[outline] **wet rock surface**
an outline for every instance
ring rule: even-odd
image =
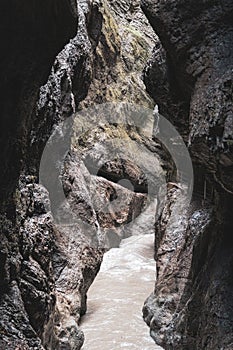
[[[0,348],[5,349],[59,349],[62,345],[69,349],[76,349],[81,347],[84,337],[77,327],[78,311],[72,311],[76,315],[66,327],[59,326],[59,319],[66,316],[59,314],[59,296],[56,290],[56,286],[59,275],[55,261],[55,252],[59,251],[59,239],[54,243],[59,234],[51,212],[50,195],[44,187],[38,184],[38,171],[41,154],[54,125],[74,112],[75,104],[85,97],[90,79],[92,49],[87,33],[85,11],[74,2],[63,1],[58,4],[52,1],[45,5],[37,6],[26,4],[19,9],[15,5],[13,13],[5,5],[1,24],[9,35],[3,42],[11,58],[5,57],[6,61],[3,65],[2,93],[1,97],[3,125],[1,139],[2,144],[1,153],[3,169],[1,187],[3,194],[1,205],[1,315]],[[99,259],[91,250],[87,252],[80,248],[76,255],[85,257],[79,276],[73,282],[81,281],[77,293],[78,303],[96,274],[98,263],[92,262]],[[64,269],[67,257],[57,259]],[[87,260],[90,261],[90,269],[86,272]],[[64,247],[68,240],[64,237]],[[74,299],[74,307],[78,308]],[[9,33],[10,23],[12,27]],[[14,97],[11,92],[15,92]]]
[[[232,165],[232,32],[231,24],[232,3],[200,2],[194,6],[182,1],[142,1],[143,8],[160,41],[155,34],[141,10],[139,1],[67,1],[51,1],[44,4],[28,3],[18,6],[14,1],[1,5],[2,48],[0,80],[1,112],[1,198],[0,213],[1,231],[0,254],[0,348],[9,350],[24,349],[80,349],[85,338],[79,327],[80,318],[86,311],[86,294],[98,271],[105,251],[110,247],[119,245],[121,239],[134,234],[134,227],[129,224],[135,220],[139,232],[151,231],[145,220],[143,226],[137,219],[140,213],[144,213],[150,185],[158,190],[161,178],[174,181],[168,185],[168,199],[156,227],[155,257],[158,262],[158,280],[154,294],[149,298],[144,308],[144,316],[156,341],[167,349],[230,349],[232,345],[232,255],[231,251]],[[147,108],[154,108],[154,101],[159,104],[160,112],[175,124],[190,147],[195,167],[195,190],[191,207],[186,209],[181,186],[175,183],[173,163],[160,143],[142,130],[148,127],[147,122],[141,118],[141,128],[127,127],[116,122],[110,125],[102,113],[100,123],[94,125],[87,111],[83,120],[78,113],[97,104],[117,102],[139,104]],[[39,183],[39,168],[42,152],[52,132],[63,134],[63,130],[60,124],[74,113],[87,129],[83,132],[79,123],[73,125],[73,139],[59,174],[65,196],[55,207],[53,193]],[[142,79],[142,70],[154,47],[153,56],[144,73],[148,96]],[[112,155],[108,153],[107,143],[111,144]]]
[[[55,318],[55,331],[59,340],[56,346],[69,347],[72,342],[74,329],[81,343],[83,339],[82,333],[78,328],[80,318],[86,311],[86,294],[99,269],[104,252],[111,247],[118,247],[121,240],[129,235],[125,227],[139,215],[144,208],[147,198],[146,180],[142,169],[132,162],[125,147],[131,142],[146,149],[152,148],[150,161],[154,162],[160,172],[164,173],[159,160],[155,154],[160,145],[149,137],[120,125],[110,125],[104,114],[100,114],[98,123],[92,122],[91,108],[93,104],[118,101],[118,97],[111,94],[123,89],[127,78],[131,79],[132,72],[135,80],[133,92],[129,83],[124,95],[123,101],[134,103],[141,103],[148,107],[154,104],[146,93],[141,77],[143,59],[139,62],[134,57],[134,51],[140,39],[144,42],[140,52],[149,57],[148,52],[153,41],[153,32],[151,27],[145,37],[138,32],[129,36],[129,43],[125,43],[120,35],[123,25],[128,26],[124,21],[127,14],[127,8],[120,14],[113,11],[114,6],[104,1],[89,3],[80,3],[88,23],[86,37],[80,34],[71,41],[76,47],[68,45],[58,58],[48,82],[41,90],[39,105],[39,113],[45,109],[48,116],[54,117],[58,120],[68,116],[73,112],[78,111],[74,121],[72,142],[60,176],[66,198],[54,209],[52,200],[52,212],[57,223],[56,229],[54,264],[55,274],[55,293],[57,300]],[[85,90],[86,78],[90,79],[90,68],[92,73],[92,78],[87,97],[76,109],[79,96],[74,90],[76,80]],[[147,28],[148,24],[137,3],[133,14],[142,14],[138,22]],[[131,69],[126,67],[120,52],[126,49],[130,52],[123,54],[133,60]],[[63,92],[62,80],[67,81],[68,88],[64,94],[65,100],[57,99],[57,93]],[[112,141],[122,139],[119,150],[108,146]],[[74,64],[81,68],[82,80],[78,74],[73,76]],[[110,154],[114,149],[115,158]],[[93,51],[91,58],[87,54]],[[87,38],[90,42],[88,47]]]
[[[155,47],[153,57],[144,70],[144,79],[148,90],[158,104],[160,113],[173,122],[188,144],[194,166],[195,179],[193,200],[188,211],[183,210],[180,216],[173,205],[174,195],[182,207],[182,196],[176,188],[172,190],[167,204],[156,227],[156,251],[155,258],[158,264],[158,278],[154,292],[147,301],[144,308],[144,317],[151,329],[151,333],[155,340],[166,349],[231,349],[233,340],[232,331],[233,314],[232,309],[232,278],[229,273],[232,262],[232,252],[225,247],[232,244],[229,234],[232,221],[229,211],[232,207],[232,136],[232,47],[233,35],[232,26],[229,20],[233,10],[231,2],[203,2],[194,3],[179,1],[159,1],[141,0],[142,7],[160,40]]]
[[[29,172],[30,158],[28,158],[30,138],[34,127],[36,106],[40,86],[45,83],[55,58],[58,53],[75,33],[77,25],[77,9],[74,2],[61,1],[58,5],[55,1],[40,5],[30,2],[19,5],[14,2],[1,4],[1,27],[3,51],[1,58],[1,184],[1,241],[0,245],[1,277],[1,290],[0,305],[1,313],[0,348],[5,349],[43,349],[42,340],[44,329],[53,313],[55,302],[51,264],[53,237],[52,219],[47,207],[49,200],[47,191],[35,183],[35,172]],[[33,162],[37,163],[40,158],[40,152],[33,153]],[[50,131],[47,123],[48,128],[43,130],[45,138],[49,136]]]
[[[93,174],[81,159],[87,150],[80,153],[72,146],[60,174],[66,198],[54,211],[53,193],[47,191],[39,182],[39,165],[43,149],[53,131],[62,132],[60,123],[78,110],[98,102],[115,101],[121,95],[125,101],[140,102],[149,107],[154,104],[146,93],[141,77],[142,67],[154,39],[154,34],[140,8],[138,2],[79,1],[77,5],[72,1],[50,2],[46,5],[37,6],[33,3],[11,10],[7,4],[3,9],[1,25],[4,33],[9,33],[9,38],[2,41],[6,55],[2,56],[1,102],[3,127],[1,131],[1,162],[3,170],[1,177],[1,190],[3,195],[1,203],[1,231],[2,235],[0,254],[1,269],[0,304],[0,347],[4,349],[80,349],[85,338],[78,325],[81,317],[86,311],[86,293],[98,272],[104,252],[108,246],[117,245],[125,234],[122,227],[140,213],[144,205],[146,194],[146,182],[140,169],[127,159],[121,160],[120,164],[112,160],[111,167],[115,169]],[[99,208],[110,204],[118,194],[125,204],[120,212],[101,212]],[[137,142],[156,150],[160,146],[150,139],[139,137],[136,131]],[[62,220],[71,213],[77,222],[71,226]],[[96,159],[98,148],[88,153]],[[91,133],[87,136],[92,147],[94,144]],[[128,75],[130,81],[125,92],[124,87]],[[125,134],[130,140],[130,132],[126,130]],[[109,177],[116,174],[115,182]],[[106,137],[107,131],[103,130],[102,136]],[[145,28],[145,35],[138,29]],[[139,187],[134,191],[134,185]]]

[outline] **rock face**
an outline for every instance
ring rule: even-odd
[[[31,3],[27,2],[23,5],[19,6],[16,1],[9,3],[5,3],[1,5],[1,35],[2,51],[5,54],[1,56],[1,113],[2,117],[1,122],[1,162],[3,171],[1,174],[1,198],[7,198],[18,178],[21,165],[20,159],[26,159],[28,145],[27,142],[30,136],[26,133],[30,133],[33,128],[34,116],[39,87],[46,81],[55,57],[69,39],[75,35],[77,20],[77,7],[73,1],[61,1],[58,5],[56,1],[51,0],[47,5],[41,6],[35,2]]]
[[[115,125],[109,125],[106,110],[96,107],[95,111],[101,124],[92,121],[93,105],[109,102],[122,102],[140,103],[147,107],[153,107],[153,102],[146,92],[141,77],[144,61],[138,57],[149,58],[150,47],[154,42],[154,35],[140,9],[138,0],[131,12],[129,23],[127,19],[130,2],[125,1],[120,11],[114,9],[121,4],[117,2],[100,1],[94,3],[91,9],[81,5],[89,22],[87,37],[93,50],[92,65],[92,78],[87,97],[82,101],[77,110],[77,94],[69,83],[72,77],[72,64],[80,65],[79,57],[82,63],[86,53],[82,50],[82,56],[77,56],[77,47],[64,51],[66,56],[65,65],[62,52],[56,59],[62,63],[56,64],[48,82],[41,90],[42,111],[46,110],[53,117],[55,109],[59,120],[77,111],[77,115],[73,126],[73,139],[61,176],[68,203],[61,202],[54,212],[54,216],[58,221],[58,236],[55,241],[56,250],[55,259],[55,272],[57,304],[57,325],[56,332],[62,346],[67,346],[73,341],[69,334],[72,327],[77,327],[80,317],[86,312],[86,294],[89,287],[98,271],[104,251],[110,247],[117,247],[121,239],[133,233],[127,227],[143,210],[147,197],[147,187],[143,172],[129,156],[126,146],[132,145],[145,148],[154,147],[153,160],[163,172],[161,165],[155,154],[160,145],[137,131],[117,124],[118,118],[115,118]],[[68,88],[64,94],[65,102],[60,103],[54,91],[54,84],[58,87],[55,91],[63,91],[61,76],[68,82]],[[118,139],[122,140],[118,151],[115,146],[109,148],[109,143],[114,144]],[[134,28],[139,25],[147,30],[145,36]],[[75,222],[72,226],[59,223],[68,219]],[[87,74],[79,84],[85,86]],[[127,66],[125,60],[131,60],[131,67]],[[140,49],[136,58],[133,51]],[[71,66],[71,70],[67,70],[67,64]],[[71,110],[64,110],[64,106]],[[80,37],[77,42],[80,46]],[[135,24],[131,23],[135,18]],[[111,149],[115,155],[111,155]]]
[[[150,108],[155,104],[145,91],[145,87],[141,79],[142,68],[150,53],[150,48],[154,46],[154,34],[140,8],[139,1],[77,1],[51,1],[44,5],[37,5],[33,2],[19,6],[15,4],[2,5],[1,18],[3,54],[1,58],[1,162],[3,171],[1,175],[1,195],[0,216],[2,237],[0,245],[0,349],[81,349],[84,335],[78,328],[80,316],[86,312],[86,293],[99,269],[104,251],[109,245],[117,246],[121,238],[127,235],[124,225],[129,223],[143,210],[147,193],[147,183],[142,169],[127,159],[127,154],[100,165],[97,174],[84,162],[98,164],[99,146],[103,140],[113,140],[123,135],[127,141],[150,150],[162,174],[163,170],[155,152],[162,152],[160,145],[137,130],[113,125],[109,128],[99,126],[78,138],[72,143],[60,173],[66,199],[54,211],[52,194],[39,181],[39,170],[41,155],[51,133],[62,133],[61,123],[77,111],[97,103],[120,101],[139,103]],[[99,209],[108,206],[111,210],[113,202],[119,197],[124,204],[120,211],[104,211]],[[72,227],[60,220],[71,214],[78,220]]]
[[[73,112],[76,104],[85,97],[90,82],[92,46],[88,38],[86,16],[88,10],[91,14],[91,4],[82,8],[72,1],[49,1],[47,5],[25,4],[19,8],[17,4],[2,5],[1,17],[3,51],[1,77],[1,160],[3,172],[1,174],[1,232],[2,236],[0,249],[1,273],[1,289],[0,310],[1,315],[0,336],[0,349],[56,349],[63,348],[76,349],[81,347],[84,335],[78,330],[77,323],[82,305],[71,306],[74,317],[70,317],[69,324],[60,322],[65,316],[59,314],[60,295],[56,294],[55,283],[59,285],[61,292],[64,284],[61,279],[57,282],[58,271],[66,270],[68,255],[58,255],[60,244],[67,245],[66,238],[60,239],[60,232],[55,225],[50,208],[50,198],[45,188],[38,184],[38,173],[41,155],[46,142],[50,136],[53,126]],[[78,296],[85,295],[87,289],[97,272],[100,261],[99,256],[82,246],[77,252],[78,257],[83,256],[78,261],[84,261],[80,268],[80,275],[74,279],[74,283],[80,282],[77,291]]]
[[[200,1],[194,4],[187,1],[159,1],[141,0],[142,7],[160,40],[155,47],[153,55],[144,72],[144,78],[148,91],[158,104],[160,113],[173,122],[187,143],[193,160],[195,176],[194,193],[192,202],[189,209],[181,211],[176,202],[180,203],[181,209],[183,200],[181,191],[175,187],[170,189],[168,201],[156,226],[155,258],[158,265],[158,276],[154,293],[148,299],[144,307],[144,318],[150,327],[153,338],[166,349],[232,349],[233,343],[232,266],[233,257],[230,248],[232,241],[230,234],[233,222],[230,213],[233,204],[232,177],[233,161],[232,142],[233,138],[232,97],[233,31],[231,20],[233,10],[232,3],[228,1],[222,3],[218,1],[210,2]]]
[[[156,37],[145,16],[140,8],[140,1],[136,0],[131,1],[127,0],[120,1],[106,0],[99,1],[99,9],[102,19],[102,28],[91,27],[90,30],[95,31],[95,36],[99,38],[99,43],[94,54],[93,80],[89,90],[88,96],[83,105],[88,107],[94,104],[98,104],[106,102],[118,102],[123,101],[143,105],[146,107],[152,108],[154,104],[152,100],[145,91],[145,87],[142,80],[142,70],[147,60],[150,56]]]
[[[14,1],[1,5],[2,50],[0,75],[1,117],[0,140],[1,147],[0,206],[1,237],[0,250],[0,349],[76,350],[81,348],[84,336],[78,326],[80,318],[86,311],[86,293],[99,269],[104,251],[112,246],[117,246],[122,238],[133,234],[130,224],[145,208],[150,186],[158,190],[161,178],[173,181],[168,184],[168,198],[156,228],[155,253],[158,264],[158,277],[155,292],[148,300],[144,309],[144,316],[156,341],[167,349],[232,349],[232,255],[231,251],[232,165],[232,30],[231,26],[232,6],[230,2],[199,2],[192,6],[184,1],[142,1],[143,8],[160,40],[156,36],[140,8],[139,0],[95,1],[51,0],[41,5],[33,1],[19,5]],[[140,128],[119,122],[127,109],[127,103],[116,109],[116,102],[139,104],[147,108],[154,108],[154,100],[159,104],[160,112],[176,125],[189,146],[195,168],[195,191],[190,208],[186,208],[183,191],[174,180],[175,169],[164,148],[145,131],[149,126],[142,112]],[[62,168],[53,156],[51,164],[60,176],[43,185],[38,179],[41,156],[51,134],[63,135],[64,130],[61,124],[75,114],[72,141],[68,149],[62,144],[61,150],[66,156]],[[54,206],[54,194],[50,187],[62,182],[64,198]],[[149,97],[141,78],[141,73],[154,45],[153,57],[143,73]],[[139,223],[137,228],[142,232],[148,228]],[[144,216],[155,214],[155,208],[150,209]],[[97,113],[91,116],[90,109],[95,105]],[[104,110],[98,106],[108,102]],[[109,124],[109,115],[116,119]]]
[[[86,293],[97,273],[105,250],[119,245],[121,239],[130,234],[124,227],[140,214],[145,205],[147,194],[146,185],[142,170],[133,162],[128,161],[126,145],[135,144],[145,148],[153,147],[153,161],[157,163],[158,169],[163,172],[161,165],[155,154],[160,146],[150,138],[140,135],[138,131],[119,125],[110,125],[103,114],[100,114],[101,125],[91,123],[90,109],[93,104],[120,101],[143,104],[147,107],[153,106],[153,102],[146,93],[141,77],[144,60],[137,61],[142,53],[144,58],[149,58],[150,47],[154,41],[154,35],[140,9],[139,2],[136,2],[130,18],[135,19],[135,24],[129,24],[126,19],[130,2],[125,2],[121,12],[114,12],[114,7],[120,3],[111,4],[106,1],[96,2],[80,2],[79,17],[79,30],[77,34],[57,57],[48,81],[40,90],[37,115],[43,115],[55,125],[54,131],[62,134],[62,127],[58,122],[63,121],[73,113],[77,112],[73,129],[74,136],[60,174],[66,198],[57,206],[53,206],[52,190],[49,197],[52,199],[52,212],[56,222],[54,237],[54,251],[52,258],[55,277],[55,287],[54,291],[57,301],[53,318],[51,322],[53,335],[49,327],[43,336],[47,348],[76,349],[82,345],[83,335],[78,329],[79,320],[86,310]],[[121,152],[115,151],[116,158],[112,159],[107,143],[123,138]],[[139,25],[147,30],[145,36],[133,28]],[[131,67],[126,66],[125,59],[131,60]],[[140,51],[135,59],[134,52],[139,47]],[[88,96],[79,104],[85,96],[89,83]],[[125,81],[129,79],[128,88],[125,90]],[[123,41],[128,37],[128,43]]]
[[[0,259],[1,268],[0,329],[0,349],[42,349],[41,340],[44,328],[53,312],[55,301],[53,289],[53,277],[51,271],[51,254],[53,243],[53,232],[51,216],[45,209],[45,205],[49,201],[47,191],[34,182],[35,172],[29,172],[30,163],[29,159],[31,135],[36,125],[35,114],[36,104],[40,87],[46,80],[56,55],[75,33],[77,25],[77,9],[75,3],[67,1],[50,1],[43,5],[39,5],[34,2],[27,2],[19,5],[14,2],[1,4],[1,36],[2,48],[4,53],[1,57],[1,163],[1,228]],[[38,147],[38,152],[33,154],[33,162],[37,164],[40,158],[41,147]],[[49,135],[49,122],[43,132],[46,139]],[[39,132],[36,140],[40,139]]]

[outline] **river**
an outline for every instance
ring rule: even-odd
[[[84,350],[116,350],[120,349],[141,350],[156,350],[163,349],[156,345],[149,334],[149,329],[142,319],[142,307],[145,300],[149,294],[153,291],[155,280],[156,267],[153,257],[154,251],[153,246],[154,234],[147,234],[145,235],[133,236],[122,241],[120,247],[111,249],[105,254],[100,271],[88,292],[88,309],[87,314],[83,317],[81,327],[84,332],[85,336]]]

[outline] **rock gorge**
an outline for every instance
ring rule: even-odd
[[[142,0],[142,7],[160,39],[154,50],[154,56],[143,73],[147,89],[159,105],[160,112],[177,126],[188,145],[193,162],[195,178],[193,198],[190,208],[181,212],[177,207],[177,200],[181,195],[180,190],[172,189],[169,193],[169,199],[156,226],[155,241],[155,257],[158,269],[158,277],[154,294],[149,298],[144,308],[144,317],[151,328],[151,333],[155,340],[167,349],[229,349],[233,348],[232,327],[233,316],[232,299],[232,281],[231,270],[233,257],[230,248],[232,244],[232,219],[230,213],[232,209],[232,139],[233,135],[232,100],[232,73],[233,53],[232,2],[206,1],[191,2],[187,1],[158,1]]]
[[[105,249],[118,246],[120,241],[132,233],[124,227],[143,211],[148,193],[148,181],[152,181],[155,187],[159,189],[161,176],[168,182],[166,202],[155,226],[155,258],[157,265],[157,278],[154,291],[143,306],[143,315],[154,340],[165,349],[233,349],[233,297],[231,231],[233,144],[232,78],[233,38],[231,1],[143,0],[99,0],[52,0],[39,4],[35,1],[25,1],[20,5],[14,0],[1,3],[1,33],[2,37],[1,76],[1,127],[0,131],[1,153],[1,194],[0,213],[1,231],[0,254],[0,349],[14,350],[19,349],[81,349],[85,337],[79,327],[80,318],[86,311],[86,293],[98,273]],[[194,170],[194,191],[190,206],[186,208],[184,194],[177,181],[174,163],[161,143],[137,128],[115,123],[109,126],[102,110],[98,109],[100,124],[93,124],[89,114],[97,104],[125,102],[151,109],[157,104],[160,113],[174,124],[186,142],[192,158]],[[66,201],[54,204],[53,193],[47,190],[57,186],[49,178],[43,187],[39,180],[40,161],[51,134],[63,135],[62,123],[76,113],[77,117],[72,127],[72,142],[59,175],[69,206]],[[134,154],[138,147],[151,155],[143,160],[147,170],[154,159],[156,176],[143,172],[140,167],[129,159],[130,151],[124,144],[132,145]],[[116,140],[121,140],[124,151],[110,160],[106,143],[116,144]],[[119,212],[104,212],[99,209],[111,205],[119,196],[124,204]],[[65,219],[71,215],[80,219],[72,225]],[[119,120],[125,111],[112,109]],[[88,129],[82,133],[82,124]]]

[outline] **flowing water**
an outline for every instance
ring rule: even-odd
[[[163,349],[156,345],[149,334],[149,329],[142,319],[142,307],[145,300],[149,294],[153,291],[155,280],[155,275],[156,269],[153,257],[153,234],[133,236],[122,241],[120,247],[112,249],[105,254],[101,269],[90,289],[88,293],[88,309],[87,313],[83,318],[81,328],[83,329],[85,336],[84,350],[116,350],[120,349],[139,350],[156,350]]]

